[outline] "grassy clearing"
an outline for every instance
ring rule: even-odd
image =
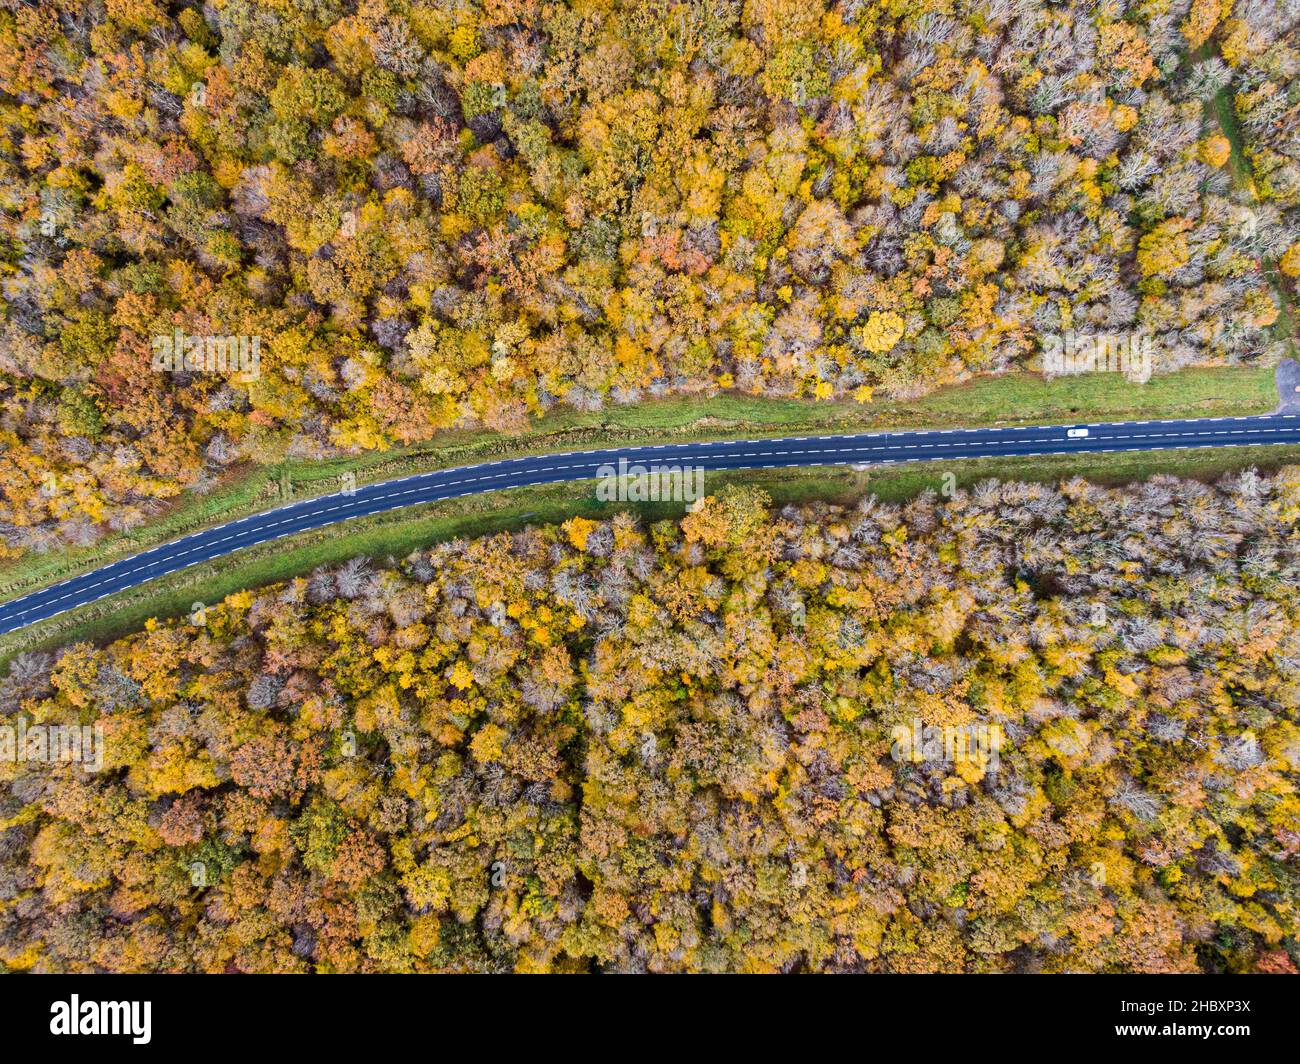
[[[1278,402],[1269,368],[1235,367],[1183,370],[1135,386],[1117,374],[1092,374],[1049,382],[1027,372],[980,379],[911,401],[863,405],[848,401],[828,402],[771,399],[734,394],[666,399],[590,413],[567,410],[549,414],[526,433],[512,438],[485,431],[447,432],[416,448],[312,462],[296,461],[241,470],[207,496],[188,496],[148,526],[111,537],[91,548],[24,557],[0,566],[0,602],[190,533],[266,509],[292,498],[305,498],[337,491],[343,474],[353,472],[359,485],[441,468],[503,458],[593,447],[894,429],[1253,414],[1271,411]]]
[[[623,508],[638,511],[649,521],[677,517],[685,510],[681,504],[602,504],[596,500],[591,481],[500,491],[375,515],[254,547],[138,587],[0,638],[0,670],[15,654],[80,641],[105,642],[140,628],[148,618],[184,616],[196,602],[212,603],[236,591],[282,581],[361,554],[384,564],[437,542],[562,521],[571,516],[606,517]],[[924,490],[939,490],[945,473],[952,472],[961,488],[990,477],[1055,483],[1078,475],[1103,484],[1129,483],[1161,472],[1211,481],[1228,471],[1252,465],[1265,471],[1300,462],[1300,446],[1265,446],[1227,450],[1167,451],[910,463],[857,472],[843,466],[710,474],[710,491],[729,482],[763,487],[777,506],[821,500],[848,505],[868,492],[886,501],[904,501]]]
[[[1229,167],[1234,184],[1249,195],[1252,200],[1258,200],[1252,165],[1246,155],[1244,140],[1237,118],[1230,89],[1225,87],[1215,94],[1209,102],[1208,111],[1217,123],[1230,145]],[[1283,281],[1276,261],[1266,258],[1261,261],[1262,270],[1276,293],[1280,309],[1278,319],[1273,326],[1274,336],[1287,341],[1289,354],[1295,358],[1299,353],[1297,349],[1296,318],[1297,309],[1293,306],[1286,286]],[[1207,43],[1200,53],[1202,57],[1215,53],[1212,46]]]

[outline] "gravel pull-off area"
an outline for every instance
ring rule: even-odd
[[[1287,359],[1278,365],[1276,372],[1276,380],[1281,402],[1277,412],[1289,414],[1300,414],[1300,365],[1295,360]]]

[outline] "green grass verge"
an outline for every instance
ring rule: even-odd
[[[418,447],[321,461],[298,461],[240,470],[207,496],[189,495],[147,526],[117,535],[89,548],[26,556],[0,566],[0,602],[198,530],[267,509],[292,498],[304,498],[338,491],[342,474],[352,472],[360,485],[440,468],[517,456],[605,446],[896,429],[1255,414],[1269,412],[1278,405],[1270,369],[1256,366],[1181,370],[1136,386],[1117,374],[1092,374],[1049,381],[1028,372],[982,378],[911,401],[864,405],[849,401],[824,402],[773,399],[725,393],[709,397],[672,398],[589,413],[566,410],[549,414],[526,433],[512,438],[488,431],[447,432]]]
[[[81,641],[105,642],[140,628],[148,618],[184,616],[196,602],[211,604],[236,591],[282,581],[357,555],[367,555],[382,564],[437,542],[564,520],[571,516],[606,517],[621,509],[635,510],[649,520],[681,516],[683,504],[604,504],[597,501],[590,481],[500,491],[374,515],[240,551],[79,608],[50,620],[0,637],[0,670],[16,654]],[[777,505],[823,500],[848,505],[868,492],[886,501],[904,501],[925,490],[940,490],[945,473],[953,473],[960,488],[991,478],[1055,483],[1078,475],[1105,485],[1130,482],[1163,472],[1210,481],[1231,470],[1253,465],[1265,471],[1300,462],[1300,446],[1264,446],[1229,450],[1161,451],[1090,455],[976,459],[876,467],[864,473],[837,466],[709,474],[710,492],[729,482],[762,486]]]

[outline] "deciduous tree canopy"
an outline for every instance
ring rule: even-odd
[[[840,0],[433,0],[218,0],[198,6],[137,0],[0,2],[0,450],[0,550],[47,549],[136,525],[180,491],[204,488],[233,463],[410,444],[458,424],[513,430],[558,402],[585,409],[667,393],[732,388],[777,396],[909,396],[973,374],[1034,365],[1044,334],[1065,330],[1153,334],[1156,370],[1260,357],[1280,308],[1260,264],[1276,260],[1292,291],[1299,273],[1295,3],[1275,0],[1042,3],[1037,0]],[[150,370],[151,344],[178,329],[188,335],[261,337],[258,378]],[[1230,145],[1205,105],[1220,90],[1233,98],[1262,204],[1230,177]]]
[[[158,623],[102,649],[83,645],[17,660],[0,689],[4,722],[100,724],[106,737],[104,769],[0,760],[0,963],[43,971],[779,970],[996,971],[1295,971],[1300,744],[1300,468],[1267,479],[1249,471],[1211,486],[1164,477],[1123,489],[986,482],[946,502],[770,509],[753,489],[726,488],[685,518],[644,527],[627,515],[442,545],[386,570],[359,560],[278,586],[235,594],[193,622]],[[922,747],[900,758],[896,735],[918,728],[998,728],[1006,736],[996,764]]]

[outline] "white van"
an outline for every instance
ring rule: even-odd
[[[1072,428],[1067,430],[1067,438],[1073,439],[1080,438],[1085,438],[1089,436],[1089,429],[1080,427],[1082,428]]]

